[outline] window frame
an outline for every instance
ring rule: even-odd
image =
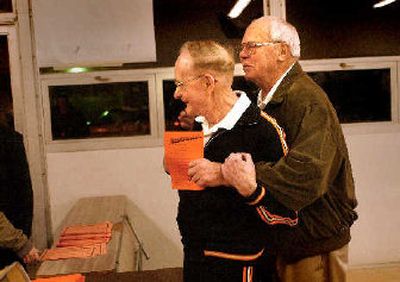
[[[165,117],[163,95],[163,81],[166,80],[175,80],[174,69],[173,67],[169,67],[167,68],[162,68],[158,69],[155,75],[156,77],[156,83],[157,105],[157,109],[158,119],[159,129],[158,133],[160,138],[163,139],[165,128]]]
[[[3,25],[12,24],[16,23],[17,19],[16,10],[16,0],[11,0],[12,10],[12,12],[2,13],[0,13],[0,24]]]
[[[299,61],[304,71],[308,72],[329,71],[367,70],[380,69],[390,69],[390,75],[391,111],[391,121],[371,122],[360,122],[343,124],[344,127],[353,127],[358,125],[374,127],[376,124],[383,125],[381,124],[393,125],[400,122],[399,117],[400,106],[398,96],[398,83],[398,65],[400,62],[400,57],[360,57],[356,58],[321,59]]]
[[[369,57],[349,58],[327,59],[305,60],[300,60],[299,62],[305,72],[322,71],[336,71],[357,70],[380,69],[390,69],[391,113],[392,121],[361,122],[341,124],[342,128],[346,134],[361,134],[382,133],[395,132],[400,131],[400,66],[400,56],[388,57]],[[241,64],[236,64],[234,75],[237,76],[243,76],[244,74]]]
[[[64,73],[56,74],[42,75],[40,79],[42,104],[44,121],[43,134],[47,152],[58,152],[79,151],[126,148],[141,147],[152,147],[160,145],[159,138],[159,123],[157,113],[157,97],[155,89],[156,82],[154,72],[149,72],[145,70],[119,70],[115,71],[110,71],[92,72],[76,74],[70,74]],[[51,125],[51,115],[49,91],[49,86],[73,85],[92,84],[103,84],[119,82],[134,82],[136,81],[144,81],[148,83],[149,105],[150,131],[150,135],[115,137],[97,137],[77,139],[55,140],[52,138]]]
[[[59,152],[133,148],[162,146],[165,127],[163,92],[163,80],[174,80],[174,67],[162,68],[100,71],[76,74],[61,73],[41,75],[40,81],[41,85],[44,122],[44,134],[47,152]],[[49,86],[120,82],[131,82],[133,81],[147,81],[149,86],[149,109],[151,134],[144,136],[114,137],[97,137],[81,139],[53,140],[51,134],[51,122],[50,111]],[[400,130],[400,103],[399,99],[400,79],[400,56],[392,57],[346,58],[335,59],[309,60],[299,61],[305,72],[314,71],[335,71],[381,69],[390,69],[391,113],[392,121],[346,123],[341,125],[346,133],[357,134],[382,133]],[[241,64],[235,64],[234,76],[245,76]]]
[[[391,90],[391,107],[392,121],[384,122],[347,123],[341,125],[345,134],[368,134],[377,133],[400,132],[400,56],[376,56],[374,57],[335,58],[329,59],[300,60],[300,63],[305,71],[324,71],[368,69],[386,68],[390,68]],[[280,17],[286,20],[286,0],[264,0],[268,3],[270,15]]]

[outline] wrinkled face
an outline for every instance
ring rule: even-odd
[[[245,74],[245,78],[255,83],[260,86],[265,79],[276,71],[279,43],[250,48],[246,47],[242,49],[239,55]],[[261,43],[272,42],[266,32],[261,28],[260,24],[252,23],[246,30],[242,40],[242,47],[249,43]]]
[[[175,64],[175,79],[176,89],[174,95],[174,99],[179,99],[186,104],[186,111],[188,115],[196,116],[201,115],[204,110],[206,106],[204,85],[202,81],[205,76],[195,72],[192,67],[192,60],[188,52],[184,52],[180,54]]]

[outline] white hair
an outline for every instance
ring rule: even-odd
[[[300,56],[300,41],[298,33],[295,27],[290,24],[281,18],[273,16],[267,16],[260,19],[269,21],[270,25],[270,31],[269,29],[270,36],[272,41],[284,42],[289,46],[292,56],[299,58]]]

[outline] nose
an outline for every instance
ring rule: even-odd
[[[242,60],[249,57],[250,55],[250,54],[246,48],[243,48],[239,53],[239,58]]]
[[[177,99],[181,99],[182,95],[181,94],[180,87],[176,87],[174,94],[174,98]]]

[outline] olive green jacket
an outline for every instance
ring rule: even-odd
[[[306,74],[302,70],[297,62],[283,80],[277,89],[273,97],[264,110],[276,119],[285,130],[289,153],[275,164],[267,163],[256,163],[258,183],[266,188],[267,193],[288,208],[298,211],[299,219],[299,224],[293,227],[279,226],[272,231],[274,240],[270,248],[290,261],[338,249],[350,241],[350,227],[357,218],[357,214],[354,210],[357,204],[351,168],[347,149],[341,127],[334,109],[323,90]]]
[[[16,229],[9,221],[6,217],[3,212],[0,211],[0,248],[6,249],[10,249],[21,257],[25,256],[32,248],[32,245],[25,234],[20,229]]]

